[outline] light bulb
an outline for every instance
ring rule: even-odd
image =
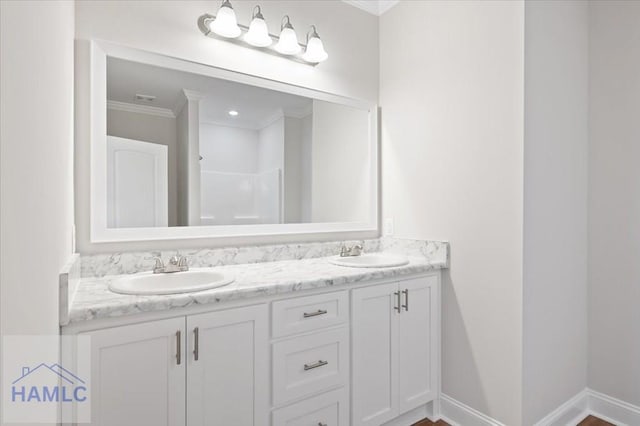
[[[303,55],[303,59],[308,62],[314,63],[318,63],[323,61],[327,59],[328,55],[324,48],[322,41],[318,35],[315,26],[312,26],[312,31],[311,35],[307,34],[307,46]]]
[[[250,24],[248,32],[245,34],[244,39],[250,45],[258,47],[266,47],[271,45],[273,41],[269,35],[268,28],[260,9],[260,6],[255,6],[252,20]]]
[[[237,23],[236,15],[229,1],[230,0],[225,0],[219,9],[215,19],[210,24],[210,30],[220,36],[228,38],[236,38],[241,34],[241,30]]]
[[[286,55],[294,55],[300,52],[301,47],[298,43],[297,37],[295,32],[290,22],[289,18],[286,14],[283,18],[283,22],[281,26],[281,31],[278,42],[275,47],[275,50],[280,53]],[[286,23],[284,22],[286,19]]]

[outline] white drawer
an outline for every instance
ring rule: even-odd
[[[348,351],[348,328],[342,326],[341,328],[320,332],[279,342],[273,344],[272,370],[273,404],[280,405],[295,399],[336,386],[345,384],[348,379],[348,366],[349,362]]]
[[[347,291],[336,292],[273,302],[272,333],[274,337],[280,337],[289,335],[318,329],[343,323],[347,321],[349,316],[348,311],[349,308]]]
[[[316,426],[320,425],[333,426],[348,426],[349,413],[348,404],[348,397],[345,389],[341,388],[315,397],[309,398],[300,402],[274,411],[272,416],[273,420],[273,426]]]

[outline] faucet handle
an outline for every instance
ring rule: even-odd
[[[179,256],[178,262],[178,266],[181,267],[188,267],[188,261],[187,257],[183,256]]]
[[[154,257],[155,263],[153,270],[154,273],[157,273],[163,271],[165,267],[163,262],[161,258],[159,257]]]

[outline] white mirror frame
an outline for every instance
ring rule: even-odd
[[[91,124],[90,205],[91,241],[95,243],[108,242],[140,241],[265,236],[281,236],[307,234],[379,232],[379,172],[378,113],[376,104],[315,90],[176,58],[104,42],[91,41],[91,94],[90,110]],[[370,216],[366,222],[305,223],[207,226],[186,226],[147,228],[107,228],[107,164],[106,157],[107,77],[106,73],[107,57],[113,57],[232,81],[353,107],[369,111],[370,164],[371,176],[370,194],[371,206]]]

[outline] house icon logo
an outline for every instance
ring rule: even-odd
[[[84,402],[87,400],[87,387],[85,381],[57,363],[49,365],[42,363],[32,368],[28,367],[22,367],[22,375],[11,383],[11,401],[18,403],[40,403],[59,402],[63,403]]]

